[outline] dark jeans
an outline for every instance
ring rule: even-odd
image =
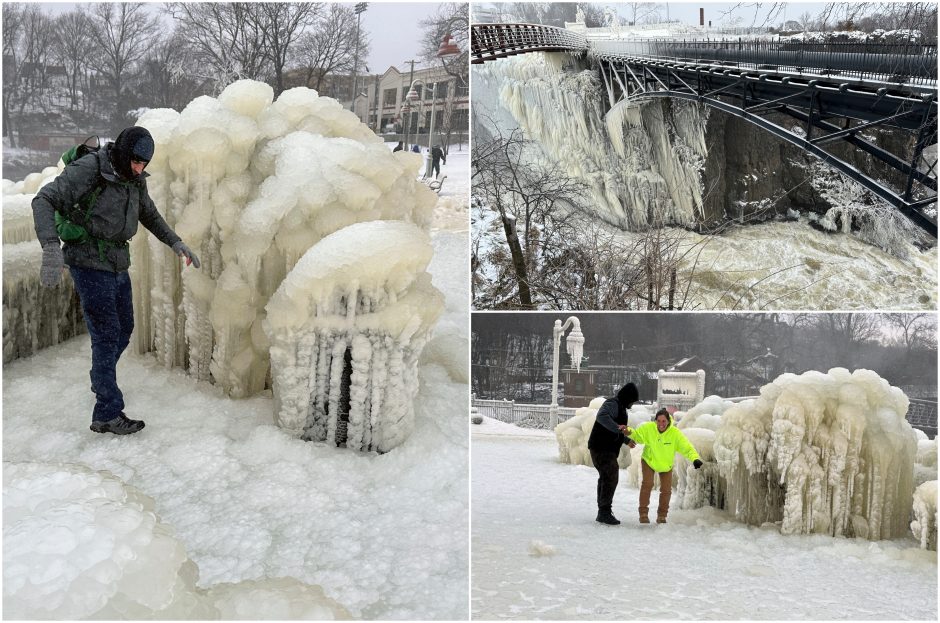
[[[439,175],[440,171],[440,165],[441,163],[439,159],[433,159],[432,162],[432,172],[435,178]]]
[[[91,387],[97,398],[93,413],[93,421],[108,421],[118,416],[124,409],[123,395],[116,381],[116,366],[121,355],[128,345],[134,324],[131,282],[127,271],[117,273],[69,266],[70,272],[80,299],[85,320],[91,339],[92,354]]]
[[[600,451],[590,450],[591,457],[595,467],[599,474],[597,486],[597,504],[599,510],[607,509],[611,509],[613,499],[619,478],[619,465],[617,461],[619,452]]]

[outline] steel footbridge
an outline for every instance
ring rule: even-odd
[[[537,52],[563,52],[583,58],[598,70],[611,108],[621,102],[671,98],[707,105],[742,119],[811,154],[849,177],[895,208],[936,239],[937,221],[926,209],[936,209],[937,195],[936,153],[927,161],[924,156],[925,147],[937,144],[937,45],[840,42],[812,43],[781,40],[592,40],[569,30],[534,24],[472,24],[471,63],[478,64],[518,54]],[[825,148],[837,143],[849,144],[887,166],[893,178],[890,184],[864,172]],[[909,140],[882,141],[902,148],[878,144],[876,129],[889,129],[909,134]],[[771,113],[782,114],[796,122],[783,125],[768,118]]]

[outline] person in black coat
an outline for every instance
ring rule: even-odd
[[[628,421],[627,410],[639,400],[637,387],[632,383],[627,383],[618,392],[616,396],[606,400],[598,411],[588,442],[588,447],[593,463],[599,474],[597,486],[597,499],[598,513],[595,521],[611,525],[615,525],[620,523],[612,513],[612,502],[619,478],[618,455],[623,444],[628,443],[633,447],[632,443],[625,436]]]
[[[442,161],[446,166],[446,157],[440,145],[435,144],[431,150],[432,166],[432,172],[436,180],[440,172],[440,168]]]

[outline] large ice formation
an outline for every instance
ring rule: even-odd
[[[918,435],[917,450],[914,469],[914,485],[918,486],[923,483],[937,478],[938,460],[938,445],[936,439],[931,440],[927,438],[926,434],[916,428],[914,432]]]
[[[213,380],[233,397],[248,396],[266,387],[269,371],[268,339],[262,328],[266,303],[303,255],[321,239],[349,225],[362,221],[399,220],[427,227],[437,197],[415,178],[421,158],[409,152],[391,153],[382,141],[339,103],[305,88],[289,89],[274,102],[270,85],[244,80],[231,84],[216,98],[205,96],[193,100],[181,113],[164,109],[147,111],[137,123],[151,131],[156,143],[155,157],[148,168],[150,193],[168,222],[204,261],[201,270],[180,270],[179,259],[151,236],[135,236],[132,246],[137,351],[153,351],[166,366],[185,365],[198,379]],[[361,245],[352,245],[345,251],[352,259],[362,254]]]
[[[417,391],[417,361],[431,328],[443,308],[443,296],[433,287],[426,269],[432,254],[429,236],[417,226],[403,222],[374,221],[349,226],[317,242],[299,261],[268,302],[265,329],[270,342],[277,424],[296,435],[319,441],[328,440],[354,449],[386,451],[398,445],[411,433],[414,417],[413,399]]]
[[[937,511],[937,480],[922,483],[914,492],[913,505],[913,520],[910,525],[911,531],[919,541],[922,548],[937,551],[937,536],[938,532]]]
[[[782,534],[813,533],[859,537],[873,540],[895,538],[907,532],[912,502],[914,462],[917,447],[916,436],[905,418],[909,401],[902,391],[870,371],[835,368],[826,373],[811,371],[798,376],[786,373],[761,389],[760,397],[728,408],[715,435],[714,453],[723,477],[728,481],[726,508],[741,520],[752,525],[780,521]]]
[[[71,464],[5,463],[3,473],[3,607],[5,619],[138,619],[295,618],[350,618],[347,611],[323,594],[322,589],[290,579],[220,585],[208,591],[197,588],[198,570],[173,532],[155,513],[153,500],[110,474]]]
[[[574,71],[564,65],[576,62],[566,55],[546,53],[522,55],[477,67],[474,72],[483,92],[499,89],[499,104],[508,111],[529,138],[538,141],[551,163],[556,164],[589,187],[589,202],[599,218],[617,227],[634,229],[666,224],[691,225],[702,217],[702,186],[700,178],[706,155],[705,130],[706,110],[698,105],[678,102],[666,105],[656,102],[646,104],[620,103],[604,115],[601,79],[595,70]]]
[[[607,398],[598,396],[592,400],[588,406],[577,409],[575,415],[567,420],[558,424],[554,430],[559,448],[559,462],[594,467],[587,444],[592,429],[596,419],[597,412]],[[628,412],[629,426],[635,426],[649,420],[652,414],[647,407],[640,405],[634,405]],[[621,469],[625,469],[631,466],[631,454],[628,446],[624,445],[618,456],[618,463]]]

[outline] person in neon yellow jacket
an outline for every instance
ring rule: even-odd
[[[644,445],[641,462],[642,478],[639,500],[639,523],[649,523],[648,513],[650,497],[653,485],[654,472],[659,474],[660,480],[659,506],[657,512],[657,523],[666,523],[672,487],[672,471],[676,452],[680,453],[693,463],[696,470],[703,465],[696,450],[681,431],[673,425],[673,421],[668,411],[664,408],[657,411],[654,421],[646,422],[633,429],[627,429],[628,443],[632,441]]]

